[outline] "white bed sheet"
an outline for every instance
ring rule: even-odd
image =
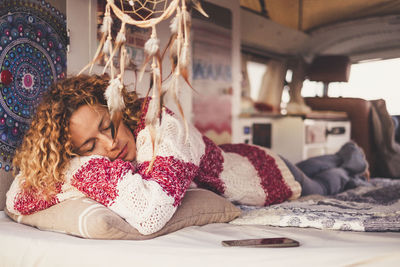
[[[225,224],[212,224],[200,227],[189,227],[168,235],[145,241],[103,240],[89,240],[58,233],[43,231],[11,221],[4,213],[0,211],[0,267],[10,267],[47,266],[51,267],[76,266],[144,266],[148,267],[155,266],[188,266],[192,267],[201,266],[299,266],[399,266],[400,260],[400,233],[368,233],[296,228],[285,228],[261,226],[245,226]],[[223,247],[220,242],[229,239],[239,239],[288,236],[301,242],[300,247],[288,248],[243,248]]]

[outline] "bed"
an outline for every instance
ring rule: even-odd
[[[398,266],[400,261],[400,180],[373,179],[373,185],[360,187],[332,197],[313,196],[264,208],[252,208],[241,206],[242,212],[240,216],[226,223],[211,223],[186,227],[148,240],[115,240],[91,239],[49,231],[43,231],[27,225],[16,223],[2,211],[0,215],[0,266],[112,266],[265,266],[269,265],[292,266]],[[289,237],[300,242],[300,247],[284,248],[243,248],[225,247],[220,244],[222,240],[257,238],[262,237]],[[301,215],[315,215],[313,220],[306,220]]]
[[[84,239],[59,233],[43,231],[21,224],[14,223],[2,213],[0,219],[0,266],[10,267],[19,266],[119,266],[257,266],[279,265],[286,266],[397,266],[400,261],[400,233],[368,233],[310,229],[311,228],[281,228],[255,225],[251,226],[224,224],[212,224],[188,227],[167,235],[144,241],[120,240],[98,240]],[[220,240],[286,236],[297,240],[301,243],[300,247],[290,248],[237,248],[221,246]]]

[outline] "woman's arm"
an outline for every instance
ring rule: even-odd
[[[158,183],[150,179],[146,179],[139,174],[131,163],[120,160],[116,160],[112,162],[107,157],[92,156],[75,158],[72,160],[69,172],[70,181],[71,185],[89,197],[104,205],[112,210],[122,217],[142,234],[150,234],[159,230],[166,224],[176,210],[175,199],[173,194],[169,194],[162,188],[161,184],[167,185],[168,180],[162,181]]]
[[[56,195],[51,196],[45,199],[43,195],[38,192],[34,190],[23,190],[21,187],[21,174],[18,174],[15,178],[6,194],[6,207],[9,212],[18,215],[28,215],[33,213],[47,208],[60,202]]]

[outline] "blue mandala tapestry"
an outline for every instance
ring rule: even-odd
[[[14,0],[0,0],[0,155],[0,170],[11,171],[11,160],[16,148],[20,143],[24,134],[28,128],[33,114],[44,93],[49,89],[52,83],[66,76],[66,56],[68,41],[65,16],[45,1],[33,0],[18,1]]]

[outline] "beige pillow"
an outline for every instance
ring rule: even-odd
[[[0,170],[0,210],[2,210],[5,208],[6,198],[6,194],[14,178],[11,170],[7,172],[3,170]]]
[[[210,191],[202,189],[192,189],[187,192],[180,206],[169,222],[159,231],[150,235],[143,235],[130,225],[126,221],[106,207],[88,198],[80,198],[64,201],[45,210],[26,216],[16,216],[9,213],[5,208],[5,212],[14,220],[18,222],[36,227],[42,230],[46,230],[65,233],[80,237],[98,239],[124,239],[139,240],[148,239],[176,231],[182,228],[195,225],[199,226],[211,223],[219,223],[228,222],[240,215],[240,210],[227,200]]]

